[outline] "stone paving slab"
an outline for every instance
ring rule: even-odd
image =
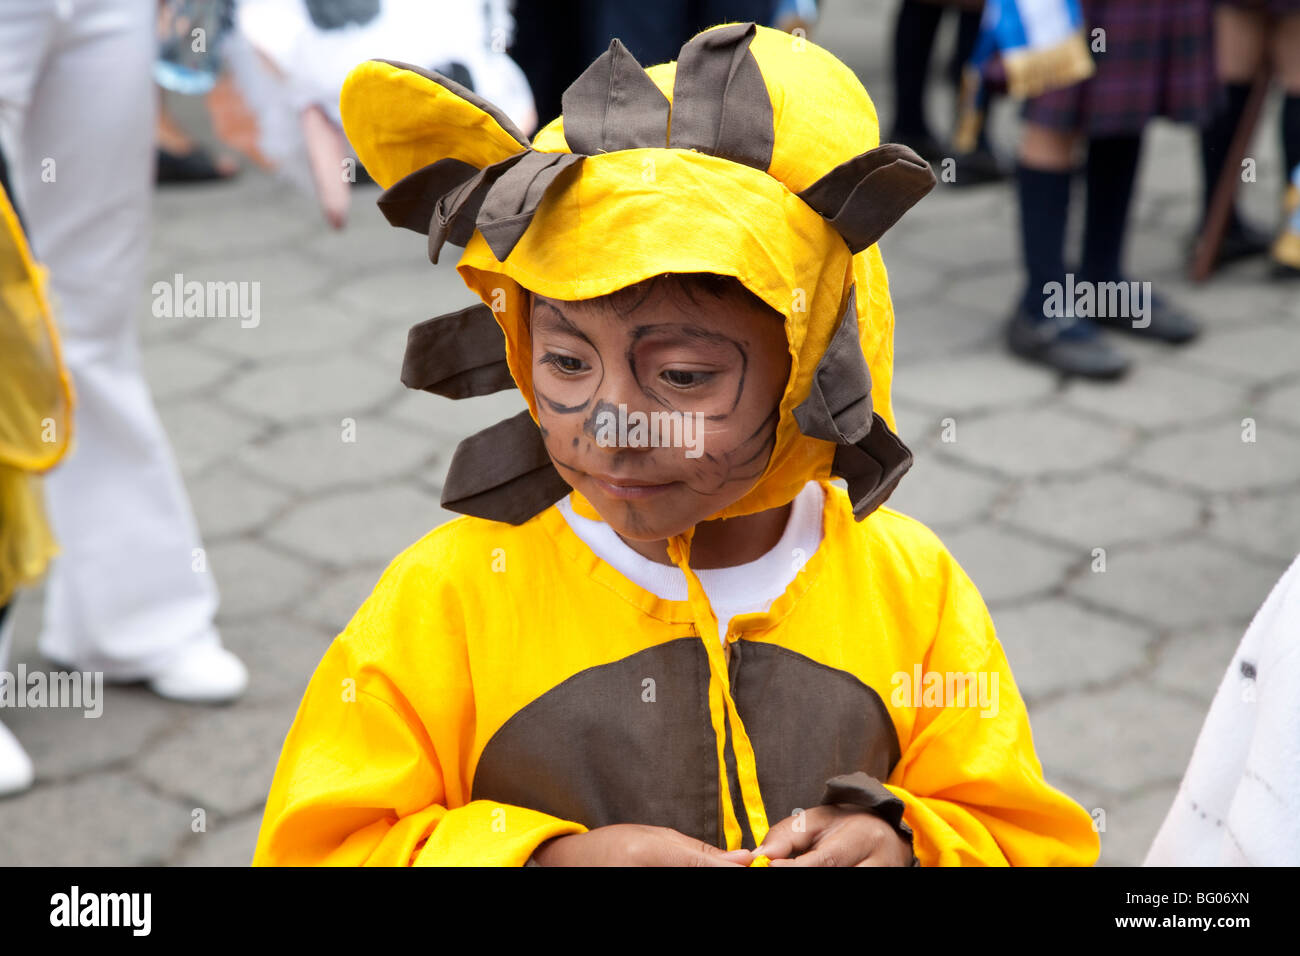
[[[1102,819],[1102,864],[1139,864],[1171,802],[1209,704],[1249,619],[1300,545],[1300,290],[1269,283],[1261,262],[1239,264],[1202,287],[1185,280],[1182,259],[1198,191],[1193,133],[1161,122],[1147,132],[1127,265],[1206,323],[1203,338],[1183,349],[1120,339],[1138,367],[1117,385],[1067,381],[1004,354],[1001,327],[1021,286],[1014,192],[1007,186],[964,189],[942,184],[881,243],[896,313],[895,413],[917,462],[890,504],[934,527],[984,594],[1031,715],[1035,746],[1049,779]],[[138,301],[143,361],[204,532],[207,566],[224,597],[217,623],[254,674],[248,698],[228,708],[184,707],[159,700],[138,686],[109,686],[98,720],[63,711],[14,711],[4,718],[31,751],[40,775],[32,792],[0,802],[0,863],[243,865],[250,859],[275,758],[313,669],[397,552],[452,516],[438,502],[445,467],[460,439],[526,407],[517,391],[457,403],[402,388],[398,377],[408,329],[420,320],[473,303],[449,258],[429,265],[423,237],[389,227],[373,206],[378,189],[358,186],[348,229],[329,232],[310,199],[251,169],[235,182],[158,192],[148,282]],[[819,39],[860,73],[888,126],[891,2],[828,0]],[[151,284],[186,279],[260,282],[259,321],[155,317]],[[1276,205],[1277,145],[1263,136],[1255,146],[1261,181],[1242,190],[1247,214],[1269,223]],[[38,588],[19,598],[13,663],[48,668],[36,650],[42,595]],[[993,141],[1008,151],[1015,142],[1015,108],[1007,102],[992,117]],[[951,95],[936,83],[931,119],[949,116]],[[1254,421],[1254,441],[1242,441],[1246,418]],[[1081,216],[1067,234],[1077,252]]]

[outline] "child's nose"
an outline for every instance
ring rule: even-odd
[[[595,404],[599,406],[622,408],[626,415],[638,410],[647,413],[653,410],[663,410],[662,405],[654,400],[648,393],[631,368],[625,366],[621,368],[607,368],[595,396]]]

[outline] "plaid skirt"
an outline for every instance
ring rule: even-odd
[[[1094,29],[1104,29],[1105,52],[1093,51],[1096,73],[1089,80],[1030,99],[1024,104],[1024,120],[1061,131],[1079,131],[1090,137],[1139,134],[1150,119],[1160,117],[1203,126],[1209,120],[1215,104],[1217,81],[1214,70],[1213,0],[1082,0],[1082,10],[1090,48]]]
[[[1293,15],[1300,14],[1300,0],[1219,0],[1219,2],[1244,9],[1265,12],[1279,18]]]

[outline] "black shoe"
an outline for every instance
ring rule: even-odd
[[[1201,329],[1198,323],[1171,302],[1151,291],[1147,305],[1147,316],[1140,318],[1118,315],[1098,315],[1089,317],[1099,326],[1173,344],[1185,344],[1195,339],[1200,333]]]
[[[1008,344],[1012,352],[1028,360],[1071,374],[1099,380],[1112,380],[1123,376],[1130,368],[1130,361],[1107,343],[1097,328],[1086,319],[1043,318],[1032,313],[1022,303],[1012,315],[1007,330]]]
[[[1008,177],[1008,171],[1002,166],[993,152],[985,146],[968,153],[954,155],[956,173],[952,185],[958,187],[974,186],[1003,181]]]
[[[1272,243],[1272,235],[1238,219],[1224,237],[1219,251],[1218,264],[1225,264],[1266,254]]]
[[[201,147],[197,147],[187,154],[172,153],[162,148],[157,148],[157,161],[155,171],[155,182],[159,184],[206,182],[233,178],[239,172],[224,173],[217,167],[210,154]]]
[[[926,161],[932,163],[938,163],[952,155],[952,151],[948,149],[927,131],[916,131],[894,130],[888,141],[904,144],[912,149]]]
[[[352,186],[374,185],[375,181],[362,164],[358,160],[354,167],[354,177],[351,181]]]
[[[1273,239],[1268,233],[1253,226],[1234,215],[1232,220],[1222,239],[1215,262],[1215,266],[1222,266],[1265,254],[1269,251]],[[1187,248],[1189,258],[1195,254],[1196,246],[1200,239],[1200,230],[1192,236]]]

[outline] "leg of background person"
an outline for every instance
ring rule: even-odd
[[[663,0],[657,3],[628,2],[624,0],[590,0],[590,14],[587,20],[591,29],[583,69],[608,49],[611,39],[617,36],[643,67],[676,60],[681,46],[691,37],[690,0]]]
[[[1294,279],[1300,276],[1300,187],[1291,179],[1300,163],[1300,14],[1285,17],[1277,24],[1274,39],[1274,69],[1284,93],[1282,116],[1282,138],[1284,161],[1283,175],[1289,178],[1284,191],[1283,211],[1286,222],[1271,249],[1275,276]]]
[[[1086,195],[1084,239],[1080,278],[1094,282],[1118,281],[1120,277],[1123,246],[1141,149],[1141,136],[1135,135],[1089,139],[1086,166]]]
[[[590,59],[585,59],[586,46],[582,31],[585,27],[575,27],[575,24],[587,24],[584,5],[577,0],[517,0],[514,11],[516,26],[510,54],[524,71],[534,96],[540,127],[560,115],[562,108],[562,94],[590,63]]]
[[[1035,123],[1023,123],[1017,174],[1022,249],[1028,278],[1024,295],[1007,328],[1007,343],[1014,353],[1059,371],[1101,379],[1114,379],[1126,373],[1130,362],[1106,342],[1095,325],[1066,307],[1064,243],[1078,135]],[[1049,283],[1057,284],[1055,297],[1049,290]]]
[[[1275,72],[1284,92],[1284,101],[1282,115],[1282,141],[1285,167],[1284,174],[1288,179],[1300,161],[1300,14],[1286,16],[1276,25],[1273,50]]]
[[[978,39],[980,26],[982,21],[982,9],[960,9],[959,14],[957,35],[952,54],[948,67],[948,78],[954,87],[960,87],[964,67],[971,57]]]
[[[730,22],[755,22],[761,26],[771,26],[775,18],[778,4],[773,0],[695,0],[694,8],[692,12],[691,35],[718,24]]]
[[[990,91],[984,110],[984,120],[980,125],[978,134],[971,152],[955,157],[958,169],[953,185],[974,185],[1002,180],[1007,174],[994,153],[989,136],[993,105],[996,98]],[[982,9],[963,9],[959,13],[957,36],[948,68],[948,78],[952,86],[955,102],[960,102],[964,68],[973,53],[982,20]]]
[[[1203,185],[1201,219],[1206,216],[1232,140],[1242,117],[1254,78],[1263,60],[1265,49],[1265,20],[1260,13],[1222,4],[1216,7],[1215,44],[1216,70],[1221,87],[1217,108],[1211,122],[1201,132],[1201,156]],[[1226,235],[1231,236],[1242,230],[1235,208]]]
[[[1082,262],[1079,271],[1079,279],[1096,284],[1125,281],[1122,264],[1124,242],[1141,151],[1141,138],[1140,134],[1089,139],[1086,169],[1087,191]],[[1098,289],[1095,300],[1097,307],[1094,319],[1103,325],[1142,334],[1146,337],[1179,344],[1191,341],[1199,335],[1199,324],[1153,291],[1145,298],[1146,323],[1134,325],[1141,317],[1136,310],[1141,300],[1127,299],[1131,307],[1120,314],[1109,314],[1104,308],[1111,300]]]
[[[1044,287],[1047,283],[1064,281],[1064,244],[1078,136],[1026,122],[1022,131],[1017,178],[1022,248],[1028,280],[1024,295],[1024,309],[1038,320],[1045,320]]]
[[[23,153],[15,177],[21,180],[35,253],[50,269],[65,358],[77,395],[74,443],[68,458],[47,478],[46,493],[51,522],[62,549],[49,577],[41,651],[49,658],[116,679],[153,677],[199,647],[220,645],[213,623],[218,597],[211,575],[196,560],[200,539],[180,475],[142,374],[134,316],[145,294],[154,152],[155,95],[151,67],[155,54],[152,4],[81,0],[70,18],[60,24],[32,94],[21,135]]]
[[[934,42],[943,11],[941,6],[916,0],[901,0],[895,24],[893,50],[894,106],[890,140],[904,142],[921,152],[933,154],[938,146],[926,118],[925,105],[925,89]],[[931,144],[932,148],[924,151],[920,148]]]

